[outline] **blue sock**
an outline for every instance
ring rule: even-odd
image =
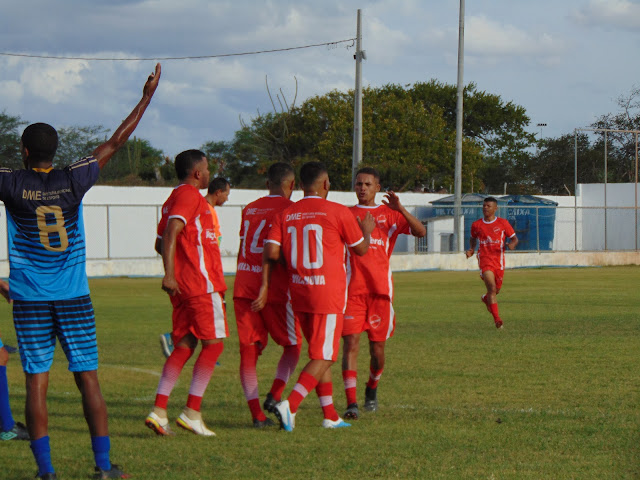
[[[30,443],[32,451],[39,469],[38,476],[44,475],[47,473],[55,473],[51,460],[49,440],[49,435],[32,441]]]
[[[9,401],[9,391],[6,370],[6,366],[0,366],[0,431],[7,431],[12,430],[15,424]]]
[[[92,448],[94,455],[96,465],[103,470],[107,471],[111,470],[110,453],[110,436],[101,436],[99,437],[91,437]]]

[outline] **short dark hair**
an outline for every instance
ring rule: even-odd
[[[356,176],[359,174],[369,174],[374,176],[375,180],[379,183],[380,183],[380,175],[378,171],[375,168],[371,167],[362,167],[356,172]]]
[[[483,202],[492,202],[496,204],[496,206],[498,202],[497,201],[495,197],[490,196],[485,198],[484,198]]]
[[[312,185],[321,175],[328,172],[324,164],[320,162],[312,161],[313,162],[308,162],[302,165],[300,172],[300,181],[303,187],[308,187]]]
[[[195,165],[201,161],[206,156],[201,150],[191,149],[182,152],[177,155],[175,159],[175,167],[177,176],[180,181],[184,180],[192,171]]]
[[[23,146],[28,150],[29,159],[39,162],[42,161],[52,161],[57,150],[58,144],[58,134],[54,127],[45,123],[37,123],[27,126],[24,131],[21,138]]]
[[[208,187],[208,194],[213,194],[218,191],[226,190],[227,188],[230,184],[228,180],[227,180],[223,177],[215,177],[210,183]]]
[[[267,177],[270,183],[276,186],[281,185],[286,178],[291,175],[295,175],[293,167],[290,164],[282,162],[276,162],[270,166],[267,173]]]

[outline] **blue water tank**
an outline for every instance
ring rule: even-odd
[[[527,251],[547,251],[552,250],[555,230],[555,221],[557,202],[543,198],[530,195],[509,195],[499,198],[507,203],[507,219],[513,227],[517,235],[519,242],[517,249]]]
[[[471,226],[473,222],[483,217],[482,207],[485,198],[491,195],[472,193],[462,195],[461,208],[461,214],[464,219],[464,241],[465,249],[470,248],[470,236]],[[436,216],[454,216],[454,204],[455,196],[453,195],[431,202],[434,207]],[[507,212],[507,202],[497,197],[498,209],[496,216],[506,218]]]

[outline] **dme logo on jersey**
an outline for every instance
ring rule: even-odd
[[[285,219],[285,221],[300,220],[302,219],[302,215],[299,211],[298,213],[288,214]]]
[[[246,214],[247,215],[254,215],[256,213],[257,209],[258,208],[249,208],[251,209],[247,209]]]

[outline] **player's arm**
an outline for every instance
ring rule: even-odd
[[[469,258],[473,255],[477,244],[477,240],[474,236],[470,237],[470,248],[467,250],[465,252],[466,257]]]
[[[175,218],[171,218],[168,222],[163,234],[161,242],[162,247],[161,250],[165,272],[165,275],[162,282],[162,289],[172,296],[181,293],[175,275],[175,258],[177,239],[178,234],[181,232],[185,225],[182,220]]]
[[[356,255],[361,256],[366,254],[368,250],[370,242],[370,236],[375,228],[376,224],[374,219],[370,212],[367,212],[366,216],[362,220],[358,217],[356,217],[358,223],[362,231],[364,239],[363,241],[354,246],[350,247],[351,249]]]
[[[117,129],[109,140],[96,148],[92,154],[97,160],[100,168],[104,167],[109,160],[117,150],[123,146],[137,126],[150,102],[153,95],[158,85],[161,74],[161,67],[159,63],[155,67],[155,72],[149,76],[144,86],[142,98],[129,115]]]
[[[154,247],[155,251],[159,254],[162,255],[162,238],[156,238],[155,244]]]
[[[270,283],[272,270],[280,260],[281,254],[281,249],[279,244],[272,242],[265,242],[263,252],[262,277],[262,281],[258,296],[252,303],[251,306],[252,311],[256,312],[261,310],[266,305],[268,297],[268,291]]]
[[[516,234],[515,233],[510,237],[509,238],[510,242],[506,244],[507,246],[510,250],[514,250],[516,247],[519,241]]]
[[[426,229],[422,222],[413,215],[402,205],[398,196],[392,191],[388,191],[382,201],[387,207],[402,214],[410,226],[411,234],[416,237],[421,238],[427,234]]]

